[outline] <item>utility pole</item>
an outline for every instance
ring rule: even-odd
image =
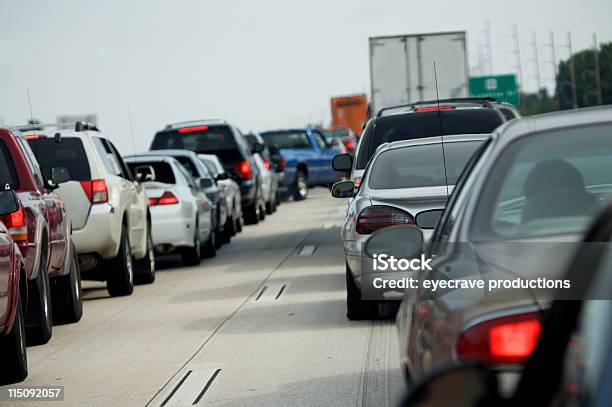
[[[485,29],[484,33],[485,37],[485,42],[488,70],[487,74],[493,75],[494,71],[493,63],[492,48],[492,38],[491,33],[490,20],[486,19],[485,22]]]
[[[550,60],[544,62],[551,64],[552,70],[552,78],[554,86],[553,91],[556,95],[556,100],[559,109],[561,105],[561,91],[559,86],[558,77],[558,70],[557,51],[554,33],[553,31],[550,31],[550,42],[544,45],[550,48]]]
[[[535,64],[535,71],[534,75],[536,79],[537,85],[537,90],[539,93],[542,88],[542,82],[540,70],[540,65],[538,48],[536,32],[532,30],[532,42],[531,44],[533,48],[533,60],[532,60]]]
[[[571,33],[572,32],[568,31],[568,44],[570,55],[570,68],[571,80],[572,102],[573,108],[576,109],[578,108],[577,95],[576,78],[575,65],[575,61],[572,44],[572,38]]]
[[[515,23],[513,26],[513,33],[512,37],[513,37],[514,48],[513,52],[515,56],[516,60],[516,68],[518,72],[519,80],[519,109],[522,105],[522,92],[524,88],[524,82],[522,66],[520,47],[518,31],[517,25]]]
[[[595,73],[596,87],[597,101],[597,105],[602,105],[603,103],[602,91],[601,80],[601,76],[599,58],[599,54],[597,38],[596,34],[593,34],[594,46],[593,53],[594,51]]]

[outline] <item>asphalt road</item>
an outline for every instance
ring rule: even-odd
[[[160,259],[156,284],[137,287],[131,297],[109,298],[102,284],[88,282],[84,284],[86,302],[84,317],[78,324],[55,327],[52,340],[46,345],[28,349],[30,377],[18,386],[65,386],[65,402],[52,405],[93,406],[182,406],[195,405],[236,406],[282,406],[291,405],[324,406],[376,406],[395,405],[404,387],[399,368],[396,329],[391,322],[349,322],[345,317],[345,286],[344,263],[338,228],[344,213],[346,202],[332,199],[326,189],[313,190],[307,201],[286,203],[259,225],[249,226],[213,259],[191,268],[181,267],[174,258]],[[17,402],[17,406],[34,404]]]

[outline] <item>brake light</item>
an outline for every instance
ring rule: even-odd
[[[240,162],[236,163],[234,167],[234,171],[244,180],[248,180],[252,179],[252,169],[250,163],[250,162],[245,160]]]
[[[27,140],[33,140],[38,139],[42,136],[39,134],[30,134],[32,135],[28,135],[24,136],[24,139]]]
[[[166,191],[158,198],[149,198],[149,206],[170,205],[178,204],[179,202],[178,198],[171,192],[170,191]]]
[[[270,161],[268,158],[265,158],[264,161],[264,166],[266,169],[270,169],[271,166]]]
[[[425,107],[417,108],[415,110],[416,112],[431,111],[447,110],[451,110],[455,109],[455,106],[433,106],[429,107]]]
[[[196,132],[203,131],[207,131],[209,128],[209,126],[204,125],[202,126],[198,126],[182,128],[178,129],[178,132],[181,134]]]
[[[541,332],[540,313],[534,312],[532,313],[520,314],[493,319],[476,325],[463,332],[459,338],[456,347],[458,356],[465,360],[477,360],[489,364],[522,364],[535,348]]]
[[[281,156],[278,163],[278,170],[280,171],[284,171],[286,166],[286,162],[285,158]]]
[[[363,210],[359,216],[356,225],[356,233],[364,235],[370,234],[382,228],[396,225],[407,224],[415,224],[414,216],[402,210],[387,206],[372,206]]]
[[[353,140],[347,140],[342,142],[344,143],[344,144],[347,149],[351,151],[354,150],[355,144]]]
[[[355,182],[355,187],[359,187],[362,181],[362,177],[357,177],[356,179],[355,177],[354,184]]]
[[[87,197],[92,204],[108,202],[108,191],[106,183],[104,179],[98,179],[100,180],[82,181],[80,183]]]
[[[26,225],[25,214],[23,209],[21,205],[17,211],[3,216],[2,219],[11,237],[14,242],[20,242],[28,240],[27,224]]]

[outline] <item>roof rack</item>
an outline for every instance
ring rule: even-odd
[[[166,125],[165,129],[176,129],[190,126],[205,125],[212,125],[219,124],[217,125],[227,124],[226,120],[218,119],[204,119],[200,120],[196,120],[170,123]]]
[[[451,98],[435,100],[430,100],[420,101],[412,103],[388,107],[380,109],[375,117],[382,117],[384,112],[397,109],[406,108],[414,108],[417,106],[426,105],[430,105],[446,103],[470,103],[481,104],[487,107],[492,108],[492,103],[499,101],[495,98],[491,97],[467,97],[463,98]]]
[[[91,123],[76,121],[78,122],[72,123],[40,123],[15,126],[10,129],[12,129],[23,133],[28,132],[50,130],[62,130],[73,129],[78,132],[83,131],[95,131],[99,132],[97,126]]]
[[[86,122],[77,121],[74,125],[74,129],[76,132],[87,131],[94,131],[99,132],[99,129],[94,124]]]

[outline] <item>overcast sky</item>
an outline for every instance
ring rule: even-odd
[[[556,34],[558,57],[567,56],[567,31],[571,29],[575,51],[592,46],[592,34],[596,32],[600,41],[612,41],[612,2],[608,0],[438,0],[434,1],[400,0],[223,0],[107,0],[103,1],[67,0],[0,0],[0,124],[19,124],[25,122],[29,116],[27,89],[31,91],[34,117],[46,122],[55,120],[57,115],[97,113],[101,127],[125,154],[132,153],[128,109],[130,101],[137,150],[146,150],[155,131],[169,122],[211,117],[228,119],[244,130],[303,125],[324,118],[329,123],[329,96],[369,91],[368,40],[369,36],[460,30],[468,31],[470,67],[478,65],[479,51],[484,43],[485,20],[490,20],[494,72],[503,73],[516,71],[511,36],[513,23],[518,25],[526,89],[535,88],[532,31],[536,31],[542,76],[548,85],[552,76],[549,37],[551,29]]]

